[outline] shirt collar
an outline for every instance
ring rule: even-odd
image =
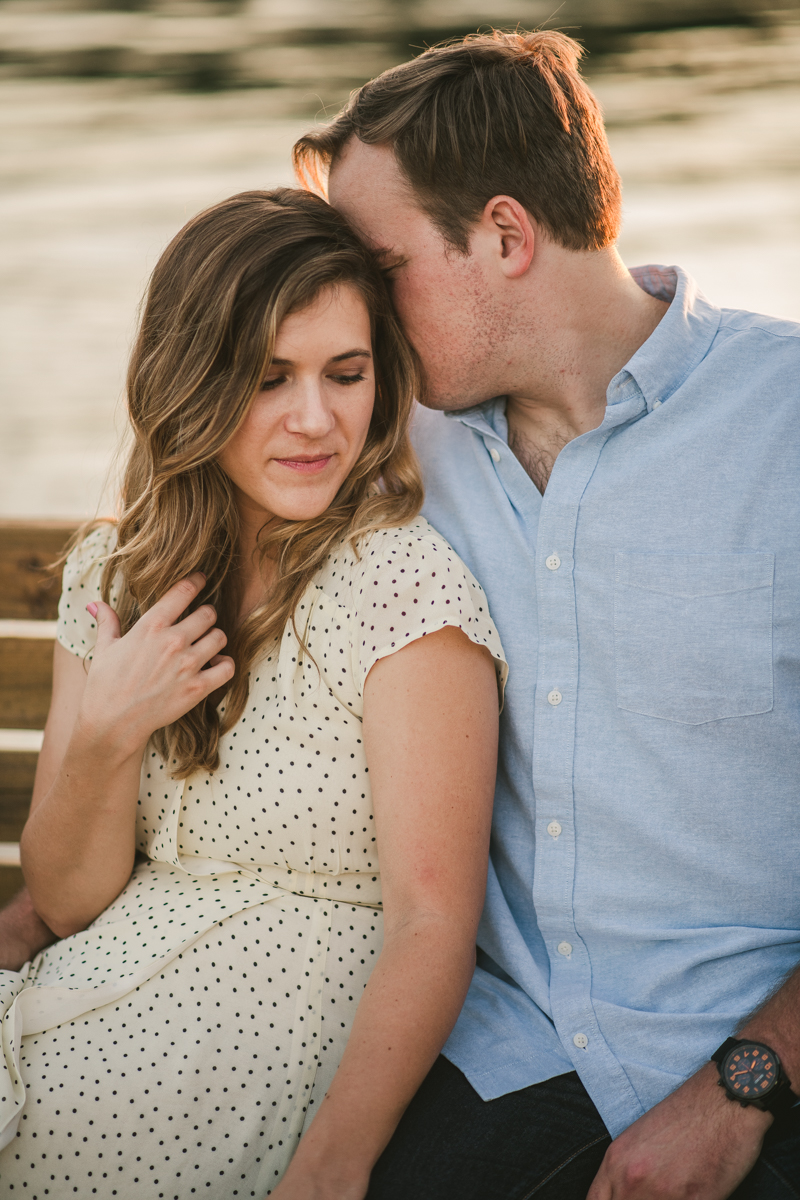
[[[499,396],[467,409],[455,410],[445,410],[444,414],[446,418],[456,419],[466,426],[474,429],[485,437],[494,438],[507,444],[508,440],[508,426],[505,414],[507,400],[507,396]]]
[[[641,288],[658,299],[670,301],[669,307],[654,331],[611,382],[607,392],[607,401],[610,406],[628,399],[634,386],[643,397],[649,411],[666,401],[695,369],[707,353],[717,332],[721,317],[721,311],[708,301],[688,274],[676,266],[651,265],[631,268],[631,275]]]
[[[673,394],[706,355],[717,332],[721,317],[720,310],[706,299],[692,278],[678,266],[647,265],[630,269],[630,273],[640,287],[654,297],[671,302],[669,307],[653,333],[612,380],[607,390],[607,404],[611,406],[631,399],[635,393],[644,397],[648,412],[660,405]],[[444,416],[457,420],[481,433],[507,442],[508,433],[505,415],[506,397],[500,396],[467,409],[446,411]]]

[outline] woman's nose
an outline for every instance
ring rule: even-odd
[[[317,381],[310,381],[296,390],[294,400],[285,422],[287,431],[303,435],[308,438],[318,439],[330,433],[335,424],[335,418],[330,406],[327,402],[322,389]]]

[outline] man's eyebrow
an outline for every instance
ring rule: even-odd
[[[332,362],[339,362],[358,357],[371,359],[372,355],[369,350],[360,348],[354,348],[332,357],[327,361]],[[275,357],[271,361],[270,366],[289,367],[296,365],[293,360]]]

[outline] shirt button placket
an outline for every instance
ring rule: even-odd
[[[564,1045],[574,1055],[588,1046],[572,1042],[576,1031],[587,1028],[587,1017],[591,1017],[590,985],[591,977],[586,951],[575,925],[573,902],[575,874],[575,835],[573,783],[578,672],[577,619],[573,553],[581,494],[597,455],[585,455],[578,446],[571,448],[551,477],[540,517],[536,574],[539,623],[537,698],[534,735],[533,780],[538,814],[533,896],[538,924],[551,956],[550,993],[553,1019]]]

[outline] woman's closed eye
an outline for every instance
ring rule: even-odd
[[[394,279],[394,273],[407,264],[408,259],[402,255],[396,252],[388,250],[378,252],[379,264],[379,270],[387,282],[391,283]]]
[[[355,373],[341,374],[336,374],[329,377],[334,380],[334,381],[345,386],[364,381],[366,377],[361,371]]]
[[[329,378],[338,384],[345,386],[365,381],[366,377],[361,371],[356,372],[331,374]],[[284,374],[279,376],[270,377],[261,382],[260,389],[261,392],[268,392],[276,389],[277,387],[286,382],[288,377]]]

